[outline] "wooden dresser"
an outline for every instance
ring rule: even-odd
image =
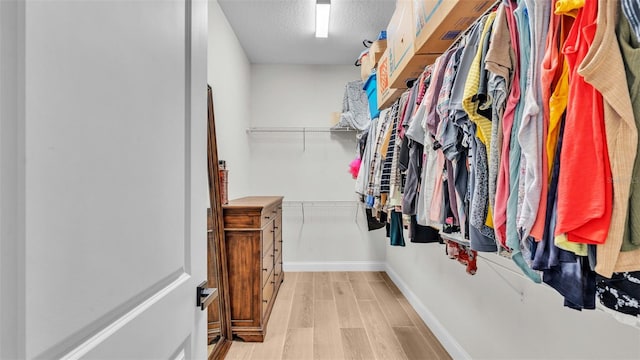
[[[227,205],[223,205],[223,215],[228,271],[232,334],[242,340],[263,342],[266,332],[267,324],[278,290],[284,278],[282,267],[282,196],[257,196],[231,200]]]

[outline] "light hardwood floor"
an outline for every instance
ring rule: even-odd
[[[299,360],[312,359],[317,360],[360,359],[364,360],[377,359],[452,359],[394,284],[384,272],[342,272],[296,273],[288,272],[277,297],[268,325],[264,343],[248,343],[235,340],[225,359],[284,359]]]

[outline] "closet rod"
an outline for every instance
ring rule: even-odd
[[[355,200],[348,201],[342,200],[333,201],[329,200],[314,200],[306,201],[283,201],[283,206],[288,207],[293,206],[300,207],[302,215],[302,223],[304,226],[305,220],[305,207],[309,206],[314,207],[332,207],[349,208],[355,206],[356,210],[355,215],[355,223],[358,223],[359,202]]]
[[[440,233],[441,238],[445,239],[446,240],[452,241],[464,246],[470,246],[470,242],[468,239],[464,239],[462,234],[458,232],[459,233],[444,233]]]
[[[467,35],[476,23],[478,20],[496,10],[503,1],[504,0],[498,0],[491,6],[481,15],[466,29],[458,35],[458,36],[454,41],[443,53],[446,53],[451,49],[458,45],[463,38]]]
[[[529,278],[522,273],[496,261],[487,257],[483,255],[478,254],[477,257],[484,260],[485,261],[501,268],[517,276],[526,280],[530,280]],[[501,256],[496,254],[495,254],[497,256]]]
[[[247,133],[275,133],[279,132],[286,133],[295,133],[318,132],[352,132],[356,131],[355,129],[346,127],[335,127],[331,128],[327,127],[251,127],[246,130]]]
[[[340,207],[346,207],[351,206],[358,205],[358,200],[305,200],[297,201],[293,200],[291,201],[283,201],[283,205],[300,205],[304,204],[306,206],[329,207],[333,206]]]
[[[303,151],[306,151],[306,133],[342,133],[353,132],[358,131],[352,128],[346,127],[278,127],[251,127],[246,130],[247,134],[256,133],[301,133],[302,137]]]

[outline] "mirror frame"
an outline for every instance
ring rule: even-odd
[[[226,258],[226,248],[224,244],[224,230],[222,201],[221,197],[215,122],[212,92],[212,88],[208,85],[207,95],[208,99],[208,143],[208,172],[210,205],[212,217],[212,241],[208,240],[207,253],[207,273],[209,285],[216,281],[218,292],[218,300],[220,312],[220,338],[208,358],[210,360],[224,359],[232,343],[231,324],[227,263]],[[208,318],[207,320],[207,346],[209,342]]]

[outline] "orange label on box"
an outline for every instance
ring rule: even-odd
[[[379,80],[378,84],[379,88],[381,94],[384,94],[388,90],[389,86],[389,61],[387,56],[383,56],[378,65],[377,76]]]

